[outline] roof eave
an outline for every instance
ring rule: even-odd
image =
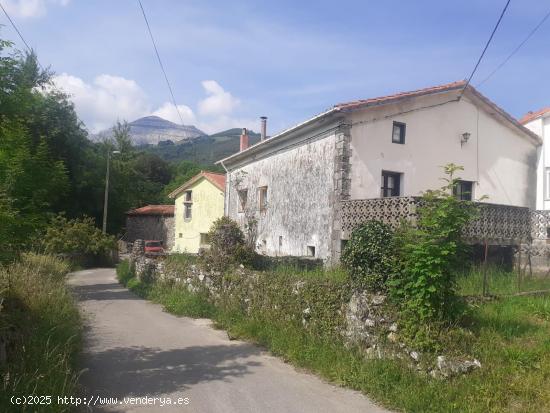
[[[201,172],[193,177],[170,193],[167,195],[171,199],[175,199],[180,193],[184,191],[190,187],[202,178],[206,179],[210,183],[223,192],[225,192],[225,188],[220,187],[217,183],[212,180],[203,172]],[[221,173],[217,175],[222,175]]]
[[[462,84],[459,84],[436,90],[428,90],[416,93],[413,93],[400,96],[398,95],[394,97],[371,101],[359,102],[352,104],[340,104],[335,106],[339,107],[341,112],[351,112],[368,109],[372,107],[377,107],[391,105],[404,101],[430,95],[430,96],[443,94],[463,89],[464,85]]]
[[[230,163],[236,161],[241,158],[244,158],[251,154],[256,152],[276,141],[292,133],[326,117],[335,113],[340,112],[339,108],[334,107],[330,109],[289,128],[263,141],[257,143],[242,151],[236,153],[218,161],[214,164],[224,166],[224,164],[228,162]]]
[[[518,130],[524,134],[533,141],[537,145],[542,145],[542,140],[539,135],[535,133],[527,128],[511,115],[509,114],[495,103],[478,91],[471,85],[467,87],[467,91],[472,93],[476,97],[499,113],[501,116]]]

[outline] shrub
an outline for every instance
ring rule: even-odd
[[[70,270],[70,265],[67,261],[51,255],[44,255],[33,253],[22,253],[19,261],[24,265],[26,265],[34,270],[37,274],[57,280],[63,280]]]
[[[254,250],[253,248],[248,245],[241,245],[236,248],[233,257],[233,261],[237,264],[241,264],[247,268],[254,268],[258,266],[260,257]]]
[[[92,218],[88,217],[74,219],[70,220],[61,214],[52,219],[46,231],[43,241],[43,245],[46,252],[52,254],[62,254],[71,257],[82,257],[87,255],[102,259],[106,259],[116,247],[116,243],[114,237],[102,233],[100,229],[96,227]]]
[[[243,264],[244,266],[251,267],[257,262],[258,256],[252,247],[248,246],[245,242],[245,237],[237,222],[228,217],[224,216],[216,220],[213,224],[209,232],[210,242],[210,249],[199,256],[200,262],[216,270],[223,271],[235,265]]]
[[[209,232],[211,251],[216,254],[223,257],[230,257],[234,256],[238,248],[243,246],[245,244],[244,235],[237,222],[228,217],[223,216],[216,220],[213,224]]]
[[[457,200],[453,194],[453,190],[458,183],[458,179],[454,177],[455,172],[463,168],[450,163],[444,169],[447,176],[446,180],[447,184],[440,189],[429,191],[423,195],[422,206],[418,208],[418,221],[416,226],[409,226],[402,233],[401,255],[403,263],[403,270],[400,275],[390,282],[392,296],[401,306],[401,313],[406,332],[414,340],[416,336],[424,343],[428,342],[425,333],[431,329],[423,328],[432,322],[436,333],[438,325],[456,319],[461,315],[459,298],[456,289],[455,269],[461,257],[461,252],[465,247],[462,237],[463,228],[477,214],[473,203]]]
[[[344,267],[348,270],[353,281],[359,287],[378,291],[386,289],[386,282],[391,275],[397,271],[398,263],[396,252],[394,234],[391,228],[385,224],[378,221],[369,221],[354,230],[342,254],[341,261]]]
[[[116,270],[117,278],[120,283],[125,286],[127,285],[129,280],[133,278],[134,276],[133,272],[130,266],[130,264],[128,260],[123,260],[117,265]]]

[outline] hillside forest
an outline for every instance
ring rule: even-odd
[[[112,137],[99,142],[91,142],[84,124],[80,121],[68,96],[55,88],[51,80],[53,72],[40,66],[35,55],[16,50],[11,42],[0,39],[0,242],[3,252],[25,250],[35,243],[55,216],[63,214],[68,218],[91,217],[99,227],[102,219],[107,157],[111,153],[109,211],[107,228],[109,233],[119,237],[124,234],[125,211],[148,204],[170,203],[167,194],[202,169],[221,171],[213,165],[201,165],[193,160],[167,161],[145,148],[134,148],[131,143],[128,124],[123,120],[114,125]],[[121,154],[111,154],[118,150]]]

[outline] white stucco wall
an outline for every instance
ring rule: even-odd
[[[226,214],[241,223],[243,229],[246,221],[244,213],[238,211],[238,197],[236,186],[239,181],[239,189],[247,189],[248,193],[247,206],[254,214],[258,222],[257,243],[259,252],[272,256],[307,256],[307,246],[315,246],[315,257],[323,259],[330,257],[330,238],[333,219],[333,208],[335,141],[335,134],[329,134],[293,148],[275,153],[251,163],[236,171],[230,172],[226,181]],[[265,211],[259,212],[258,187],[268,186],[268,203]]]
[[[462,179],[475,182],[474,198],[487,197],[486,202],[535,208],[535,174],[537,158],[537,146],[520,132],[500,122],[483,109],[476,106],[465,96],[458,102],[447,103],[452,96],[444,94],[425,97],[401,104],[375,108],[353,113],[350,117],[351,127],[351,199],[375,198],[380,196],[382,170],[402,173],[401,196],[418,195],[424,191],[442,186],[443,164],[454,163],[465,168],[459,175]],[[392,143],[392,121],[406,122],[406,132],[405,145]],[[469,141],[461,146],[460,138],[465,131],[471,134]],[[416,110],[426,106],[434,106],[428,109]]]
[[[536,210],[550,210],[550,180],[545,171],[550,171],[550,143],[548,140],[550,136],[550,118],[545,118],[538,118],[526,124],[525,126],[532,131],[540,136],[543,141],[543,146],[539,149],[537,167],[536,201]]]
[[[303,256],[308,254],[307,246],[314,246],[317,258],[332,259],[338,258],[339,240],[339,199],[358,199],[377,198],[381,196],[381,175],[383,170],[402,173],[401,196],[419,195],[426,190],[442,187],[443,166],[451,162],[463,166],[465,170],[457,174],[461,179],[474,182],[474,199],[485,197],[484,202],[534,208],[536,197],[536,172],[538,144],[535,139],[496,113],[494,107],[482,101],[472,102],[468,90],[460,101],[456,101],[459,91],[425,96],[354,112],[333,112],[324,119],[313,118],[306,126],[301,126],[239,156],[230,159],[226,184],[225,213],[239,222],[245,229],[245,214],[239,211],[236,183],[248,192],[247,204],[258,221],[257,243],[259,251],[271,256],[288,255]],[[406,123],[405,145],[392,143],[393,120]],[[265,212],[259,212],[258,187],[268,186],[268,206]],[[461,135],[466,132],[471,134],[468,142],[461,146]]]

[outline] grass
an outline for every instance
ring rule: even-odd
[[[297,280],[313,278],[316,279],[324,279],[336,281],[346,281],[349,277],[348,273],[341,267],[321,268],[304,269],[294,265],[278,265],[270,272],[277,276],[288,276]]]
[[[205,296],[201,294],[192,294],[181,285],[169,282],[145,283],[133,277],[127,261],[123,261],[117,267],[117,277],[119,281],[129,289],[141,297],[163,305],[166,310],[174,315],[198,318],[209,318],[214,316],[215,312],[215,308],[207,301]]]
[[[68,264],[54,257],[31,254],[24,254],[19,262],[0,269],[0,295],[3,299],[2,307],[0,311],[0,334],[7,335],[7,363],[0,368],[1,381],[0,386],[0,411],[5,412],[39,411],[58,412],[69,411],[69,406],[57,405],[57,396],[75,396],[77,387],[76,359],[80,346],[81,321],[74,301],[65,284],[65,276],[70,268]],[[10,396],[30,396],[52,395],[54,400],[51,405],[15,406],[10,403]]]
[[[546,276],[524,276],[521,281],[521,285],[518,287],[518,276],[517,272],[504,271],[491,265],[487,270],[488,288],[490,295],[509,295],[521,292],[550,289],[550,277]],[[474,267],[468,272],[460,274],[457,279],[458,283],[458,288],[461,295],[481,295],[483,290],[483,270],[479,267]]]
[[[164,305],[166,310],[175,314],[196,317],[211,317],[218,327],[227,329],[232,336],[252,341],[266,347],[274,354],[295,365],[313,372],[336,384],[358,390],[391,409],[410,412],[535,412],[550,411],[550,298],[543,296],[504,297],[471,308],[467,327],[472,331],[469,338],[453,345],[467,347],[470,354],[481,361],[482,368],[468,375],[444,381],[419,374],[398,360],[368,360],[357,349],[347,348],[340,341],[312,334],[302,328],[300,323],[263,316],[247,316],[239,309],[214,307],[201,295],[195,295],[174,285],[161,283],[138,288],[138,292],[146,290],[149,298]],[[478,291],[474,280],[461,280],[463,291]],[[510,291],[510,282],[505,275],[495,273],[494,277],[505,277],[499,285],[503,293]],[[325,274],[326,277],[341,277],[337,272]]]
[[[546,297],[512,297],[479,306],[472,311],[472,323],[476,327],[470,350],[474,356],[482,361],[483,368],[471,374],[444,381],[420,375],[398,361],[386,360],[366,360],[357,350],[347,349],[340,343],[312,336],[297,326],[266,319],[245,317],[238,313],[217,313],[217,321],[221,327],[229,330],[232,335],[257,342],[293,364],[310,370],[337,384],[358,390],[388,407],[411,412],[535,412],[550,411],[550,299]]]
[[[195,255],[184,253],[178,253],[176,254],[171,254],[166,257],[165,262],[166,265],[171,265],[177,267],[185,267],[189,265],[197,263],[198,257]]]

